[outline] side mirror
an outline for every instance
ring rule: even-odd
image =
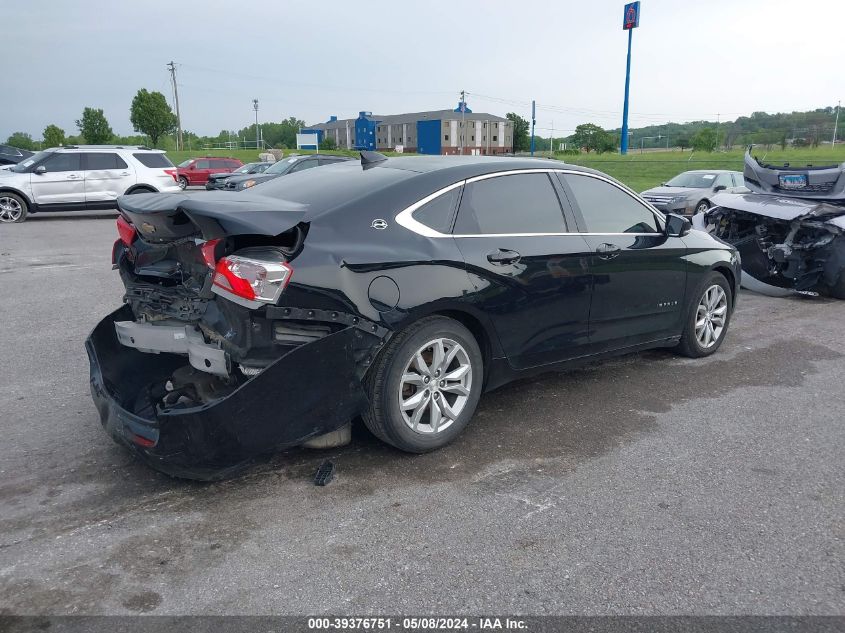
[[[47,169],[44,165],[40,165],[35,168],[35,169],[33,173],[41,175],[47,173]]]
[[[714,192],[718,192],[721,191],[726,190],[727,187],[724,185],[716,185],[718,186],[714,187]]]
[[[666,235],[669,237],[682,237],[689,234],[692,227],[692,224],[690,220],[682,216],[674,214],[667,214],[666,219]]]

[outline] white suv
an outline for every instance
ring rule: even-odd
[[[23,222],[28,214],[40,211],[55,211],[114,208],[117,197],[125,194],[179,191],[176,169],[162,151],[139,146],[67,146],[41,151],[8,169],[0,170],[0,222]]]

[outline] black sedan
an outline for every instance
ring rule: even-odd
[[[0,165],[14,165],[19,163],[30,156],[34,155],[34,152],[17,148],[9,145],[4,145],[0,144]]]
[[[242,195],[141,194],[122,197],[113,259],[126,288],[125,304],[100,322],[87,341],[93,397],[107,432],[156,468],[178,476],[205,479],[229,476],[259,455],[333,434],[359,415],[377,437],[406,452],[432,451],[453,441],[468,426],[482,393],[517,378],[649,348],[670,347],[689,357],[705,357],[720,348],[728,329],[741,277],[737,249],[700,231],[680,216],[664,216],[627,188],[599,172],[554,161],[474,157],[386,157],[365,151],[361,160],[284,177]]]
[[[226,188],[226,184],[229,178],[236,176],[261,174],[274,164],[273,162],[255,162],[248,163],[237,169],[231,172],[212,174],[209,175],[206,185],[206,190],[222,189]]]
[[[231,191],[239,191],[250,188],[256,185],[276,178],[280,176],[290,174],[320,166],[328,165],[351,160],[349,157],[333,155],[314,154],[308,155],[289,156],[278,161],[259,175],[231,175],[226,180],[225,189]]]

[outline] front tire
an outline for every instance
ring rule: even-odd
[[[677,348],[678,352],[685,356],[696,358],[708,356],[716,352],[722,344],[729,327],[732,308],[731,289],[727,279],[721,274],[715,271],[709,273],[693,295],[693,299],[687,308],[685,329]]]
[[[182,176],[181,175],[178,179],[178,184],[181,189],[184,190],[188,187],[188,181],[186,177]]]
[[[28,203],[20,196],[10,192],[4,192],[0,194],[0,222],[7,223],[20,223],[24,222],[28,214]]]
[[[710,203],[706,200],[702,200],[695,206],[694,214],[703,213],[707,212],[711,207]]]
[[[423,318],[395,335],[377,358],[364,383],[371,405],[363,414],[363,421],[375,436],[401,450],[413,453],[424,453],[443,447],[455,439],[467,426],[475,411],[481,394],[484,373],[482,356],[478,343],[468,329],[455,320],[439,316]]]

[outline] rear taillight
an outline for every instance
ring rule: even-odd
[[[286,262],[254,259],[231,255],[217,260],[213,281],[214,290],[223,296],[232,295],[251,302],[270,303],[275,303],[291,278],[293,270]]]
[[[137,232],[134,226],[127,221],[121,216],[119,216],[116,221],[118,233],[122,242],[127,246],[131,246],[135,239]]]
[[[178,183],[178,177],[177,170],[175,169],[164,169],[165,173],[169,174],[173,179],[174,181]]]
[[[222,239],[214,239],[204,242],[200,248],[203,259],[208,267],[214,269],[217,261],[216,253],[216,249],[221,240]]]

